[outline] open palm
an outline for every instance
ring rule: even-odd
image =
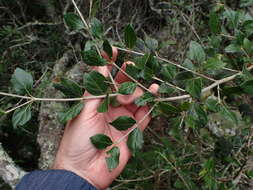
[[[121,173],[128,161],[131,155],[126,143],[128,138],[123,139],[118,145],[120,152],[120,161],[118,167],[111,172],[108,170],[105,158],[109,156],[105,152],[109,149],[101,150],[96,149],[90,141],[90,137],[99,134],[104,134],[110,137],[114,143],[116,142],[124,136],[128,131],[119,131],[110,125],[109,123],[121,116],[130,116],[138,122],[148,113],[149,109],[147,106],[142,107],[138,107],[134,104],[134,100],[142,95],[143,91],[139,88],[136,88],[135,92],[131,95],[121,95],[116,98],[121,105],[117,107],[109,106],[108,112],[104,113],[98,113],[97,110],[102,101],[101,99],[93,99],[85,101],[85,106],[81,113],[74,119],[67,124],[61,144],[54,164],[54,169],[63,169],[71,171],[84,178],[99,189],[104,189],[108,187],[117,176]],[[119,84],[130,80],[121,72],[119,72],[115,78],[115,82]],[[93,68],[108,78],[109,67],[107,66]],[[150,120],[148,116],[145,120],[140,123],[140,129],[144,130],[147,126]],[[154,84],[150,86],[150,90],[154,93],[157,93],[158,85]],[[91,96],[87,91],[83,96]],[[125,69],[127,62],[123,64],[122,69]],[[114,48],[114,57],[117,52]]]

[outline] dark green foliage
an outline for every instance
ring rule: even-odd
[[[59,83],[55,83],[53,84],[56,89],[61,91],[65,96],[70,98],[73,97],[81,97],[83,95],[83,91],[81,87],[75,82],[69,79],[61,78]]]
[[[87,91],[93,95],[101,95],[106,94],[108,88],[108,84],[106,82],[107,79],[101,74],[99,72],[95,71],[92,71],[89,73],[84,74],[83,78],[84,86]]]
[[[126,46],[131,49],[135,46],[137,41],[137,37],[133,28],[129,23],[125,29],[124,34],[124,38]]]
[[[109,57],[110,58],[112,58],[113,54],[112,46],[111,46],[109,41],[107,40],[106,39],[103,43],[103,49],[107,54]]]
[[[64,19],[69,28],[73,29],[74,30],[79,30],[84,29],[84,25],[82,21],[79,17],[79,16],[73,13],[68,13],[64,15]]]
[[[109,139],[111,138],[103,134],[97,134],[97,135],[90,137],[90,139],[93,145],[98,149],[102,150],[109,146],[111,146],[113,143],[111,139]]]
[[[121,116],[119,117],[115,120],[110,123],[110,125],[111,125],[117,129],[121,131],[122,131],[126,130],[130,128],[135,124],[136,124],[136,122],[133,118],[126,116]]]
[[[140,151],[142,147],[144,142],[143,139],[143,133],[139,130],[141,129],[137,128],[133,130],[130,134],[128,138],[127,144],[133,155],[133,156],[137,156],[135,155]]]
[[[85,64],[92,66],[103,66],[107,64],[107,61],[101,57],[99,55],[97,52],[98,51],[91,49],[93,50],[83,51],[82,53],[82,57]]]

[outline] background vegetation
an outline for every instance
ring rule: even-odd
[[[64,17],[67,13],[77,13],[71,1],[43,0],[30,1],[22,0],[0,0],[0,45],[0,92],[15,93],[11,79],[16,68],[20,68],[32,74],[34,81],[32,93],[36,97],[48,97],[46,88],[54,83],[58,84],[64,72],[55,72],[55,65],[67,54],[68,60],[65,70],[70,69],[77,64],[84,64],[81,57],[81,51],[90,49],[94,43],[100,45],[103,41],[100,36],[105,36],[113,45],[125,48],[125,27],[130,23],[133,27],[139,39],[134,51],[156,55],[178,64],[189,70],[172,66],[160,60],[156,68],[151,67],[152,73],[146,71],[137,76],[139,81],[146,85],[155,81],[161,85],[159,98],[174,97],[189,93],[192,98],[184,100],[174,101],[168,105],[159,104],[153,113],[154,117],[149,129],[145,133],[145,144],[142,151],[132,158],[121,176],[112,184],[111,189],[224,189],[252,189],[252,180],[253,174],[252,165],[252,111],[253,79],[251,71],[253,50],[252,36],[253,22],[253,1],[249,0],[212,1],[184,0],[165,1],[157,0],[151,0],[125,1],[121,0],[107,1],[75,1],[88,23],[92,22],[91,18],[94,16],[101,21],[104,30],[96,29],[97,35],[95,41],[91,39],[87,30],[75,30],[69,26]],[[41,112],[41,104],[33,104],[31,120],[23,125],[13,125],[13,113],[0,115],[0,141],[6,151],[13,159],[17,165],[27,171],[37,169],[41,166],[40,159],[41,153],[45,152],[37,142],[39,133],[38,118]],[[17,99],[6,96],[0,96],[0,110],[8,110],[20,104]],[[135,54],[120,50],[120,57],[116,64],[121,65],[124,60],[140,61]],[[200,94],[201,89],[229,76],[236,76],[232,79]],[[6,184],[0,182],[0,189],[9,189]],[[160,82],[153,77],[159,77]]]

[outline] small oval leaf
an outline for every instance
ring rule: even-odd
[[[121,116],[117,118],[117,119],[110,123],[110,125],[111,125],[117,129],[121,131],[122,131],[126,130],[130,128],[135,124],[136,124],[136,122],[133,118],[126,116]]]
[[[92,143],[97,149],[102,150],[113,144],[112,140],[110,139],[111,138],[103,134],[98,134],[96,135],[95,135],[91,137],[90,138],[90,139]]]

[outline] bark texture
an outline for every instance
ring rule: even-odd
[[[64,109],[64,103],[48,102],[42,102],[41,104],[39,118],[39,130],[37,140],[40,146],[41,150],[41,155],[39,161],[39,165],[40,169],[49,169],[53,164],[58,147],[63,133],[64,125],[59,123],[57,113]],[[53,70],[53,74],[50,78],[51,81],[60,76],[62,76],[71,79],[77,82],[81,81],[83,73],[87,71],[87,67],[81,62],[77,63],[69,70],[67,70],[67,67],[73,59],[73,55],[70,53],[65,53],[63,57],[59,60],[56,63]],[[45,97],[63,98],[63,94],[55,89],[53,86],[53,82],[45,89]]]
[[[20,168],[19,168],[5,151],[0,142],[0,177],[8,184],[14,189],[17,184],[20,180],[20,179],[27,173]]]

